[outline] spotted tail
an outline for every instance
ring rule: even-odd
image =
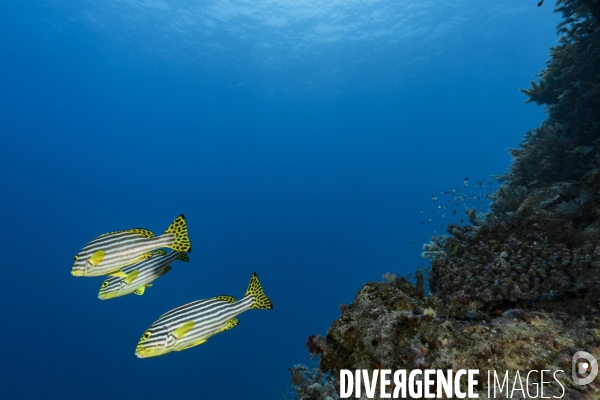
[[[271,301],[264,293],[263,289],[259,280],[256,274],[257,273],[253,273],[245,296],[254,296],[255,298],[254,302],[251,308],[256,309],[272,309],[273,307]]]
[[[185,262],[189,262],[189,258],[186,253],[182,252],[180,252],[177,257],[177,260],[180,260]]]
[[[165,232],[165,234],[171,234],[175,236],[174,242],[170,245],[164,247],[168,247],[178,252],[184,252],[188,253],[191,252],[191,245],[190,240],[188,236],[188,230],[186,221],[183,214],[177,217]]]

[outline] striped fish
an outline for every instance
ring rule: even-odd
[[[74,258],[74,264],[72,270],[72,276],[97,276],[106,275],[117,271],[121,268],[138,262],[149,257],[149,252],[161,248],[166,247],[178,252],[191,252],[191,246],[186,222],[184,216],[180,214],[163,234],[157,237],[149,230],[139,228],[112,232],[100,236],[88,243]]]
[[[273,309],[270,299],[264,293],[262,287],[255,272],[251,278],[249,286],[244,297],[239,301],[230,296],[219,296],[208,299],[195,301],[176,308],[163,315],[147,329],[138,343],[135,354],[140,358],[147,358],[166,354],[173,351],[180,351],[206,342],[209,337],[237,326],[239,322],[235,317],[246,310],[253,309]]]
[[[140,295],[144,294],[145,288],[151,286],[151,282],[168,272],[172,268],[168,265],[175,260],[189,261],[187,254],[182,252],[171,252],[167,256],[165,250],[157,250],[157,252],[162,252],[162,256],[154,256],[151,258],[126,267],[114,274],[108,276],[101,286],[98,297],[103,300],[124,296],[133,293]]]

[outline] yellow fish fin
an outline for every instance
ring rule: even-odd
[[[180,339],[184,337],[189,331],[193,329],[195,325],[194,321],[188,321],[173,332],[177,339]]]
[[[127,265],[130,265],[137,264],[137,263],[148,259],[152,257],[149,253],[146,253],[138,257],[132,261]]]
[[[176,218],[173,222],[164,233],[167,234],[171,234],[175,236],[174,241],[171,245],[167,246],[173,250],[179,252],[191,252],[191,244],[188,235],[188,230],[185,218],[183,214]]]
[[[183,350],[199,345],[200,345],[206,342],[208,340],[206,339],[200,339],[199,341],[192,343],[186,346]]]
[[[143,286],[139,288],[134,291],[133,293],[137,295],[143,295],[145,291],[145,286]]]
[[[99,250],[89,257],[89,262],[90,262],[92,266],[97,266],[103,260],[105,256],[105,252],[101,250]]]
[[[245,296],[254,296],[255,298],[254,302],[251,308],[256,309],[272,309],[273,306],[269,298],[265,295],[259,280],[256,273],[253,273]]]
[[[235,303],[237,300],[232,296],[225,295],[221,295],[219,296],[215,296],[214,299],[224,301],[228,303]]]
[[[154,233],[151,231],[146,229],[140,228],[137,228],[133,229],[127,230],[127,232],[132,233],[138,234],[141,236],[148,238],[152,238],[154,237]]]
[[[146,290],[146,286],[141,286],[133,291],[133,293],[137,294],[139,296],[143,295]]]
[[[118,231],[114,231],[108,232],[99,236],[100,237],[102,237],[114,234],[125,232],[125,230],[116,230]]]
[[[132,228],[134,229],[123,230],[119,230],[106,233],[102,235],[100,235],[100,237],[126,232],[135,234],[139,234],[141,236],[148,238],[153,238],[154,236],[153,232],[143,228]]]
[[[188,255],[184,252],[180,252],[177,258],[177,259],[188,263],[189,259]]]
[[[108,274],[115,277],[126,278],[128,275],[122,271],[118,271]]]
[[[158,249],[160,250],[156,250],[143,254],[137,258],[132,261],[129,265],[131,265],[142,261],[151,258],[156,255],[166,255],[166,251],[162,249]]]
[[[223,332],[233,328],[239,324],[239,320],[235,318],[233,318],[229,320],[225,325],[218,333]]]
[[[124,278],[124,282],[128,284],[128,285],[132,283],[137,277],[139,274],[139,270],[136,269],[125,276],[127,277]]]

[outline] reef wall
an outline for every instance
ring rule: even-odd
[[[467,295],[487,312],[497,307],[504,308],[507,303],[522,305],[524,301],[556,310],[556,298],[562,303],[571,298],[573,304],[565,305],[572,312],[587,312],[587,307],[597,307],[595,292],[600,290],[600,102],[600,33],[598,16],[600,2],[572,0],[558,2],[557,10],[565,17],[558,27],[561,35],[558,46],[552,48],[545,70],[540,74],[539,83],[531,82],[531,88],[523,91],[532,102],[545,105],[548,117],[540,127],[526,133],[519,149],[511,149],[513,161],[508,172],[499,178],[502,184],[492,198],[491,210],[483,221],[475,221],[473,226],[448,226],[448,236],[435,238],[426,248],[441,251],[432,262],[430,280],[431,290],[443,300],[451,300],[453,296]],[[463,314],[459,307],[453,313]]]
[[[569,371],[562,379],[565,389],[564,398],[600,398],[600,377],[587,385],[577,386],[570,377],[571,356],[577,351],[586,351],[600,357],[600,0],[558,0],[556,10],[564,16],[558,27],[560,43],[551,49],[546,67],[529,89],[523,90],[530,102],[545,106],[548,116],[540,126],[526,134],[519,148],[511,150],[513,160],[508,172],[500,177],[501,185],[493,196],[490,212],[483,218],[472,218],[472,225],[449,225],[447,235],[434,237],[431,243],[424,245],[424,255],[432,258],[429,273],[430,295],[424,295],[422,277],[414,286],[401,277],[390,283],[366,283],[348,307],[342,307],[341,317],[333,322],[325,337],[310,336],[307,345],[309,351],[320,358],[320,370],[331,373],[331,378],[321,375],[315,378],[308,370],[291,369],[298,399],[336,399],[331,387],[341,369],[467,369],[522,371],[548,369]],[[549,395],[560,395],[560,389],[555,387]]]

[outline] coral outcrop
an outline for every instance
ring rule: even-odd
[[[393,370],[436,369],[448,370],[479,369],[482,375],[479,388],[483,397],[486,393],[485,371],[509,372],[511,382],[517,372],[549,370],[553,371],[562,370],[560,380],[565,389],[556,383],[545,386],[545,396],[560,396],[564,393],[564,399],[597,396],[600,385],[593,384],[582,387],[575,385],[569,377],[572,354],[579,350],[595,352],[600,344],[600,317],[581,319],[564,312],[545,312],[523,309],[507,309],[497,316],[488,320],[473,320],[444,317],[443,302],[433,296],[421,296],[404,281],[397,284],[381,283],[368,283],[363,286],[352,303],[332,325],[325,338],[313,337],[309,345],[315,354],[321,354],[320,368],[338,377],[340,369],[389,369]],[[541,380],[537,376],[529,381],[529,393],[534,393]]]

